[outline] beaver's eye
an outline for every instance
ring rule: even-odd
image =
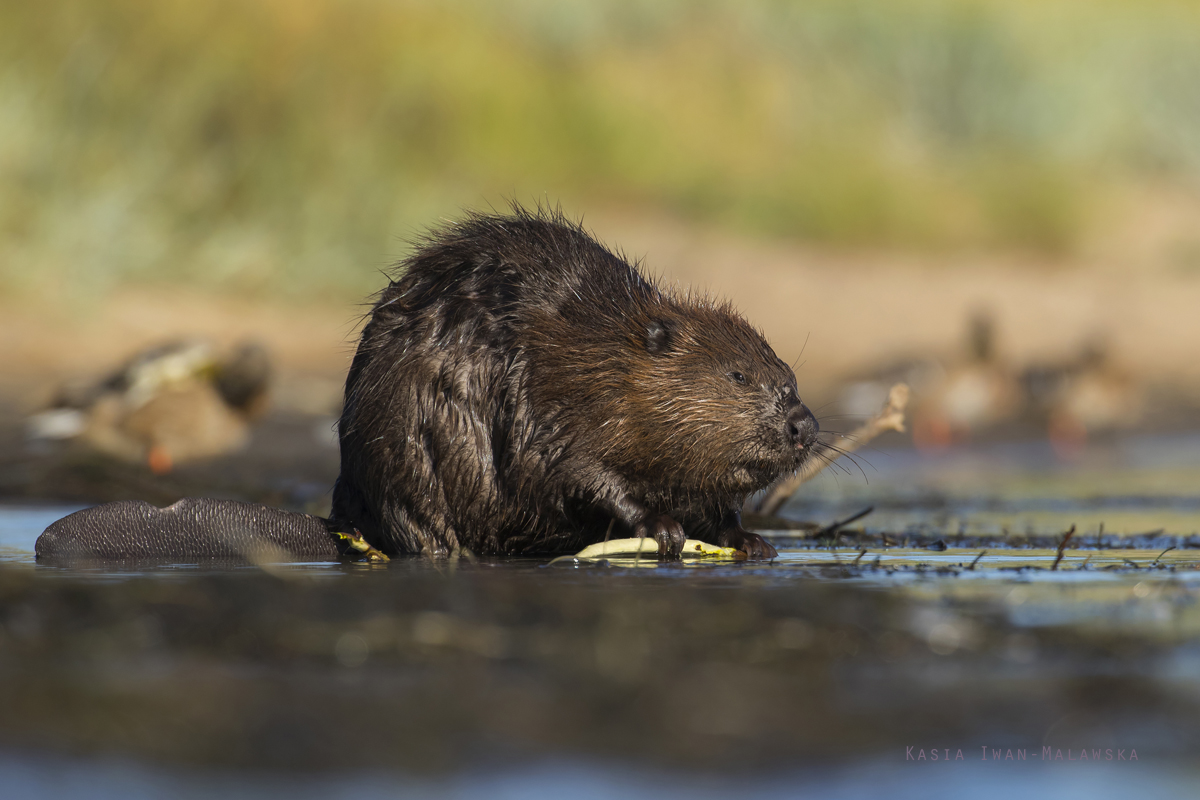
[[[730,373],[729,377],[736,383],[742,385],[746,385],[746,378],[741,372],[735,371]]]
[[[662,354],[671,348],[673,335],[670,323],[662,320],[654,320],[646,328],[646,345],[648,352],[654,355]]]

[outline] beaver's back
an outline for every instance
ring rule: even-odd
[[[652,291],[639,274],[576,227],[556,217],[520,213],[506,217],[474,216],[429,240],[403,266],[403,273],[381,293],[364,331],[347,379],[344,410],[339,425],[343,466],[334,493],[334,518],[353,522],[377,547],[394,552],[442,552],[461,546],[495,552],[558,548],[550,539],[575,538],[561,523],[562,502],[554,498],[544,454],[564,433],[528,402],[529,355],[522,342],[531,320],[553,315],[566,300],[586,294],[601,301],[595,307],[619,315],[619,296],[632,290]]]

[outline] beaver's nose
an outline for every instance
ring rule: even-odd
[[[804,449],[812,446],[816,440],[819,430],[819,426],[814,416],[808,408],[802,403],[797,402],[795,406],[788,413],[786,422],[788,435],[798,449]]]

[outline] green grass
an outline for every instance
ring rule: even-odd
[[[379,285],[378,271],[405,252],[404,241],[439,216],[512,198],[562,200],[573,213],[598,204],[664,210],[751,233],[845,244],[909,248],[1004,247],[1068,251],[1086,229],[1095,196],[1145,178],[1196,181],[1200,168],[1200,5],[1166,0],[864,0],[663,2],[314,0],[0,0],[0,290],[92,294],[125,282],[180,281],[248,293],[359,294]]]

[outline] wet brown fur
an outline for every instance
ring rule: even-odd
[[[796,469],[811,452],[818,428],[797,395],[795,377],[756,330],[726,304],[665,290],[558,213],[515,208],[509,215],[473,215],[430,236],[377,298],[349,373],[340,430],[343,464],[334,495],[334,520],[354,527],[383,552],[443,554],[463,547],[479,553],[568,552],[608,536],[653,535],[665,554],[677,553],[686,535],[767,557],[775,553],[763,539],[740,528],[739,509],[746,496]]]

